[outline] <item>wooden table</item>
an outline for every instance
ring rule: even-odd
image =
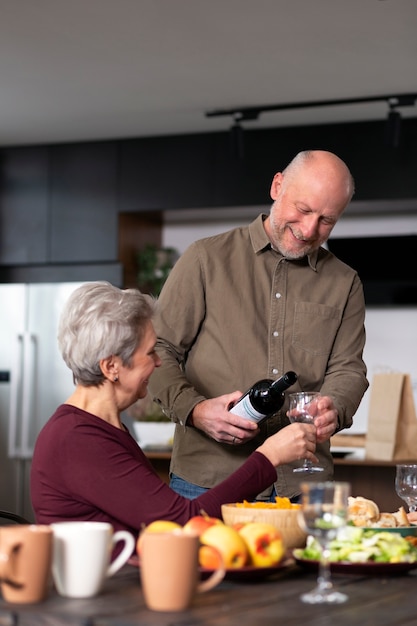
[[[350,598],[345,604],[332,606],[314,606],[303,604],[299,598],[301,593],[308,591],[315,585],[315,574],[304,570],[295,565],[269,579],[261,581],[224,581],[215,589],[196,597],[190,610],[178,613],[161,613],[150,611],[145,607],[137,569],[128,565],[107,582],[100,595],[92,599],[80,600],[61,598],[52,590],[48,599],[39,605],[24,606],[8,605],[0,599],[0,626],[9,626],[228,626],[236,624],[243,626],[274,626],[280,624],[291,626],[306,624],[310,626],[351,626],[355,624],[370,626],[411,626],[417,623],[417,569],[398,577],[373,577],[334,575],[334,581]]]

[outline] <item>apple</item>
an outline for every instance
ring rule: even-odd
[[[237,530],[221,522],[220,524],[214,524],[205,530],[200,537],[200,542],[202,546],[211,546],[219,551],[226,569],[239,568],[244,566],[247,562],[249,556],[248,549],[244,540]],[[207,568],[208,556],[205,561],[201,565]],[[204,558],[205,551],[201,550],[202,558]]]
[[[156,520],[144,527],[137,540],[136,547],[137,554],[140,554],[141,543],[141,539],[144,533],[148,533],[151,532],[155,533],[172,532],[182,528],[181,524],[168,520]]]
[[[218,569],[225,566],[223,564],[223,559],[218,549],[210,545],[201,545],[199,549],[199,564],[201,567],[213,570]]]
[[[251,563],[256,567],[269,567],[278,564],[282,559],[285,553],[285,548],[280,531],[270,524],[261,522],[246,522],[237,532],[244,540],[247,546],[249,552]]]
[[[183,528],[184,532],[191,534],[195,534],[199,536],[207,529],[211,526],[224,523],[220,519],[209,516],[205,514],[194,516],[187,521]]]

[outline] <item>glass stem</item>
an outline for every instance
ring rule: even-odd
[[[319,589],[324,592],[329,591],[333,586],[331,579],[330,562],[330,550],[327,543],[323,547],[322,554],[319,565],[319,570],[318,577],[317,581]]]

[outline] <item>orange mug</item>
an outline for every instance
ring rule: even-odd
[[[198,560],[200,541],[197,535],[187,534],[181,530],[169,532],[144,532],[141,539],[140,560],[140,575],[145,602],[148,608],[157,611],[181,611],[187,609],[191,604],[195,593],[202,593],[212,589],[222,581],[225,575],[225,570],[223,564],[216,569],[206,581],[199,581],[199,560]]]
[[[2,594],[5,601],[13,603],[37,603],[42,601],[46,598],[49,588],[52,558],[53,534],[52,529],[46,525],[13,525],[0,527],[0,585]]]

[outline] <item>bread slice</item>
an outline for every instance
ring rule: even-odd
[[[410,523],[407,516],[405,509],[401,506],[393,515],[395,517],[396,521],[396,525],[399,527],[406,527],[410,526]]]
[[[348,512],[349,520],[352,521],[355,526],[365,527],[375,525],[380,517],[380,512],[377,504],[373,501],[360,496],[356,497],[350,496],[348,502]]]
[[[390,513],[381,513],[379,518],[376,523],[378,527],[383,528],[394,528],[398,526],[396,518],[394,514]]]

